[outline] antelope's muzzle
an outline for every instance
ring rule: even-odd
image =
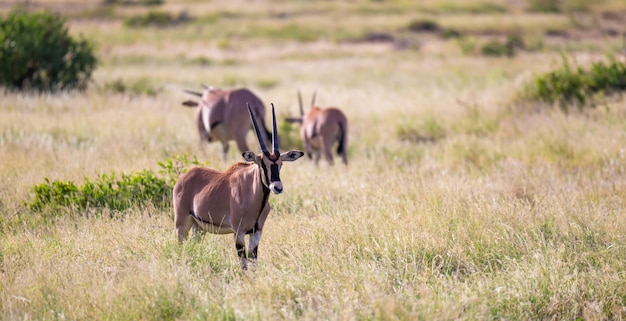
[[[271,191],[275,194],[279,194],[282,193],[283,190],[283,186],[281,181],[273,181],[275,182],[271,182],[269,187]]]

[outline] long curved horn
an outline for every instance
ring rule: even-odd
[[[276,117],[273,103],[271,103],[272,108],[273,128],[273,152],[276,156],[280,154],[279,149],[279,143],[277,127],[276,121]]]
[[[313,94],[311,104],[311,108],[315,106],[316,93],[316,89]]]
[[[300,112],[301,117],[304,116],[304,112],[302,98],[300,90],[298,90],[298,97]]]
[[[202,97],[202,93],[190,90],[184,90],[185,94],[186,93],[200,97]]]
[[[262,152],[265,154],[269,153],[269,152],[266,145],[264,140],[261,138],[263,137],[261,134],[249,103],[246,103],[252,123],[253,127],[255,131],[258,142]]]

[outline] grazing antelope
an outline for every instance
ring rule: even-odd
[[[205,142],[220,141],[222,145],[223,158],[226,159],[229,147],[229,140],[235,140],[238,147],[242,153],[249,150],[246,143],[246,137],[252,126],[246,108],[246,102],[251,105],[252,111],[259,121],[260,129],[263,135],[258,138],[268,142],[271,141],[271,135],[264,125],[265,113],[265,107],[262,101],[250,91],[244,88],[229,90],[225,90],[218,88],[204,86],[205,89],[203,93],[187,90],[184,91],[188,93],[200,97],[200,102],[189,100],[183,102],[182,105],[190,107],[197,107],[196,116],[196,124],[200,139],[200,143]]]
[[[253,111],[248,104],[248,110],[262,153],[256,154],[250,151],[243,152],[242,156],[248,162],[238,162],[223,172],[197,167],[182,175],[175,185],[173,191],[173,201],[175,213],[175,223],[179,242],[184,241],[192,227],[216,234],[227,234],[234,233],[234,240],[241,267],[246,270],[249,259],[255,262],[264,224],[270,210],[268,200],[270,191],[279,195],[284,189],[279,175],[283,162],[292,162],[303,156],[304,152],[292,150],[281,154],[279,151],[275,112],[272,103],[273,131],[273,150],[269,151],[263,139]],[[245,246],[245,235],[250,235],[247,253]]]
[[[297,122],[301,124],[300,134],[304,144],[305,150],[309,158],[312,159],[312,152],[316,151],[315,163],[318,164],[322,152],[330,165],[334,164],[331,149],[336,141],[338,143],[336,151],[342,158],[343,163],[347,166],[347,136],[348,126],[347,119],[342,111],[334,107],[324,108],[315,105],[315,93],[313,94],[310,111],[305,116],[303,107],[301,94],[298,91],[298,96],[300,111],[300,117],[288,117],[286,120],[291,123]]]

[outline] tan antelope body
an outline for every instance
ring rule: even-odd
[[[261,136],[257,123],[249,105],[248,110],[262,153],[256,154],[246,150],[242,155],[247,162],[236,163],[223,172],[197,167],[182,175],[176,183],[173,192],[173,201],[175,213],[175,223],[179,241],[184,241],[192,227],[216,234],[234,234],[235,245],[242,269],[247,269],[248,258],[256,262],[259,244],[265,222],[270,211],[269,198],[270,191],[276,194],[282,193],[283,187],[279,174],[283,162],[295,161],[305,154],[300,151],[290,151],[280,154],[278,146],[278,136],[274,108],[272,104],[273,128],[273,151],[269,152]],[[245,235],[250,235],[248,249],[246,254]]]
[[[197,129],[201,143],[205,141],[209,142],[218,141],[222,143],[222,150],[224,159],[226,159],[229,147],[229,141],[234,140],[242,153],[248,150],[246,139],[248,133],[252,126],[245,103],[249,103],[255,116],[259,121],[260,129],[263,134],[262,140],[269,142],[271,141],[271,135],[264,125],[264,121],[266,112],[263,102],[249,90],[244,88],[229,90],[211,87],[205,87],[204,92],[185,91],[201,98],[199,102],[190,100],[184,101],[182,104],[189,107],[197,107],[196,116],[196,123]]]
[[[288,117],[287,122],[297,122],[301,124],[300,133],[308,157],[311,158],[314,151],[316,155],[315,160],[317,165],[322,153],[331,166],[334,164],[331,148],[337,142],[337,152],[342,158],[343,163],[347,166],[347,142],[348,124],[347,119],[343,112],[337,108],[332,107],[326,108],[322,108],[314,104],[315,98],[314,93],[309,111],[305,116],[302,104],[301,94],[298,92],[301,117]]]

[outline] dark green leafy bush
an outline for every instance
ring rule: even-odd
[[[414,20],[409,23],[408,28],[410,31],[415,32],[437,32],[441,30],[441,28],[437,22],[430,20]]]
[[[446,28],[441,31],[441,37],[445,39],[457,39],[462,37],[463,35],[461,32],[455,29],[447,28]]]
[[[171,206],[171,191],[177,179],[192,165],[202,165],[195,159],[190,162],[186,155],[158,163],[161,168],[158,175],[149,170],[145,170],[130,174],[104,174],[93,181],[87,177],[81,186],[69,181],[51,181],[45,177],[43,183],[33,187],[34,199],[26,205],[32,210],[41,211],[47,208],[57,209],[62,208],[69,208],[82,210],[90,208],[107,208],[111,210],[122,211],[129,208],[151,204],[157,208],[163,208]]]
[[[562,66],[558,69],[539,76],[535,78],[530,88],[528,96],[533,99],[537,99],[552,103],[557,102],[563,106],[569,103],[577,103],[582,106],[588,104],[594,105],[594,98],[600,95],[609,95],[626,91],[626,65],[618,61],[613,60],[606,64],[602,62],[593,63],[587,70],[581,67],[573,67],[564,59]]]
[[[87,178],[82,186],[78,186],[72,182],[58,181],[51,181],[45,177],[43,184],[36,185],[33,189],[35,197],[29,205],[30,210],[41,210],[47,206],[58,207],[70,207],[79,209],[94,208],[106,208],[121,211],[136,205],[139,206],[151,203],[160,208],[168,204],[170,187],[165,180],[156,176],[153,172],[145,170],[139,173],[129,174],[122,174],[118,177],[114,174],[105,174],[93,181]]]
[[[516,55],[518,49],[523,49],[525,46],[524,41],[522,37],[518,35],[510,35],[503,41],[494,39],[484,44],[481,48],[481,54],[488,56],[503,56],[512,57]]]
[[[162,89],[155,87],[152,83],[152,81],[147,78],[141,78],[137,80],[129,82],[125,82],[121,79],[117,79],[110,82],[105,83],[104,88],[105,90],[113,93],[126,94],[136,95],[151,96],[156,96]]]
[[[291,123],[284,121],[279,124],[278,132],[280,133],[280,141],[281,149],[302,149],[303,147],[302,142],[300,136],[300,125]],[[281,118],[285,119],[287,116]]]
[[[70,89],[85,89],[97,62],[93,52],[92,45],[83,39],[75,40],[70,37],[62,17],[47,12],[33,13],[17,12],[9,13],[7,18],[0,21],[0,85],[10,88],[21,89],[30,89],[42,91],[50,91]]]
[[[162,5],[164,2],[164,0],[104,0],[102,4],[110,5],[114,5],[116,4],[129,6],[136,5],[153,6]]]
[[[528,6],[527,10],[531,12],[552,13],[557,13],[561,12],[561,0],[530,0]]]
[[[515,55],[515,49],[511,46],[506,43],[501,42],[497,40],[493,40],[484,44],[481,48],[481,54],[488,56],[506,56],[511,57]]]
[[[190,18],[186,12],[182,12],[177,16],[174,15],[168,12],[163,12],[151,11],[144,15],[139,15],[130,17],[126,19],[124,23],[128,27],[136,28],[141,27],[164,27],[173,26],[182,23],[187,22]]]

